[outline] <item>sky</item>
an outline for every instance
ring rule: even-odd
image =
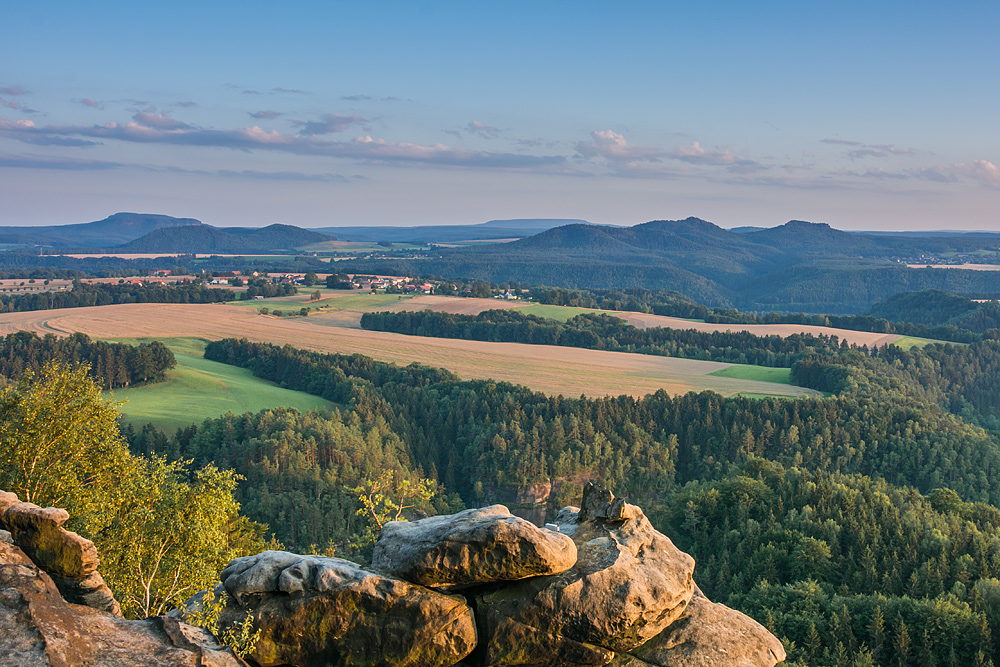
[[[192,217],[217,226],[260,226],[278,222],[303,226],[469,224],[508,218],[575,218],[620,225],[696,216],[724,226],[774,226],[796,218],[855,230],[951,229],[1000,231],[1000,3],[992,2],[642,2],[256,2],[0,2],[0,225],[41,225],[89,222],[122,210]]]

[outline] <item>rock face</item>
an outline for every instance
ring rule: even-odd
[[[391,522],[386,524],[375,547],[372,562],[373,569],[425,586],[454,590],[471,585],[523,579],[534,576],[556,574],[570,569],[577,560],[577,547],[568,536],[549,530],[541,529],[526,520],[514,516],[502,504],[484,508],[468,510],[451,515],[431,517],[411,522]]]
[[[89,667],[237,667],[246,665],[205,631],[168,618],[160,617],[143,621],[129,621],[85,607],[67,603],[49,576],[30,560],[22,550],[11,544],[0,540],[0,662],[6,667],[73,667],[85,665]]]
[[[69,601],[120,616],[120,608],[112,593],[97,570],[99,563],[97,551],[92,542],[62,527],[69,517],[67,510],[56,508],[42,508],[30,503],[20,502],[15,494],[0,490],[0,525],[10,531],[13,542],[40,568],[52,576],[62,595]]]
[[[603,489],[589,485],[584,491],[584,511],[564,510],[559,517],[560,530],[569,529],[578,548],[578,562],[564,574],[533,579],[481,595],[475,599],[482,641],[487,645],[488,665],[554,664],[561,656],[551,653],[545,662],[524,662],[520,655],[526,652],[541,659],[552,647],[549,634],[588,648],[589,657],[581,661],[561,660],[566,664],[606,664],[616,652],[630,652],[661,632],[682,615],[694,592],[692,558],[677,549],[668,538],[655,530],[638,507],[625,504]],[[505,639],[511,622],[533,629],[514,645]]]
[[[762,626],[752,619],[723,605],[711,602],[697,590],[683,616],[660,634],[634,651],[622,661],[613,663],[616,667],[640,667],[645,664],[660,667],[715,667],[722,665],[737,667],[756,667],[760,665],[773,665],[784,660],[786,656],[782,644]]]
[[[368,666],[443,667],[458,663],[476,647],[476,632],[472,611],[462,597],[445,595],[421,586],[371,572],[343,559],[295,555],[287,552],[271,551],[233,561],[221,574],[222,583],[233,601],[220,616],[220,623],[236,622],[252,610],[262,636],[251,658],[263,667],[275,665],[328,666]]]

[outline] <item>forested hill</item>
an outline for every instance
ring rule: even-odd
[[[654,221],[626,228],[577,224],[561,226],[515,242],[478,247],[443,250],[432,259],[356,261],[344,266],[346,271],[419,273],[450,278],[476,278],[496,283],[515,282],[579,288],[630,288],[673,289],[710,306],[735,306],[747,310],[774,310],[854,314],[898,292],[937,288],[969,295],[1000,291],[1000,273],[909,269],[904,265],[910,261],[921,263],[944,253],[997,253],[997,239],[964,235],[951,238],[858,235],[836,230],[825,224],[792,221],[775,228],[736,233],[695,217],[677,221]]]
[[[202,225],[201,221],[191,218],[177,218],[165,215],[145,214],[122,212],[110,216],[102,220],[88,223],[51,226],[23,227],[0,227],[0,243],[50,246],[54,248],[74,248],[111,245],[116,246],[136,239],[158,229],[183,226]]]
[[[290,250],[314,243],[333,240],[331,236],[288,225],[275,224],[262,228],[232,228],[222,229],[204,225],[196,225],[159,229],[114,249],[119,252],[136,253],[255,253],[264,254],[282,250]]]
[[[930,326],[954,326],[979,333],[983,333],[990,329],[1000,329],[1000,302],[995,300],[977,301],[964,296],[940,290],[927,290],[918,292],[909,292],[898,294],[874,305],[863,314],[896,322],[908,322]]]

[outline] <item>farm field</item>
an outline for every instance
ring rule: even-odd
[[[328,290],[320,289],[322,299],[310,301],[310,295],[318,289],[305,287],[297,294],[292,296],[231,302],[231,305],[243,307],[298,310],[303,307],[317,308],[322,307],[338,310],[356,310],[360,312],[375,310],[386,310],[395,308],[396,304],[414,298],[410,295],[392,294],[373,294],[356,291]]]
[[[705,332],[724,331],[743,331],[762,336],[770,335],[787,336],[798,333],[833,335],[852,344],[874,346],[883,346],[899,339],[900,335],[875,333],[809,325],[783,324],[761,324],[751,325],[706,323],[701,321],[634,312],[602,310],[539,304],[527,304],[522,301],[507,301],[496,299],[455,297],[432,295],[420,295],[401,303],[390,303],[384,310],[429,310],[459,314],[474,315],[489,309],[516,309],[520,312],[564,321],[582,313],[604,313],[618,317],[640,328],[662,327],[676,329],[692,329]],[[371,311],[376,308],[364,308]],[[918,344],[929,342],[922,340]]]
[[[178,365],[169,371],[165,381],[144,386],[117,390],[110,394],[117,401],[127,401],[120,409],[125,421],[137,427],[150,422],[166,433],[230,412],[238,414],[282,406],[293,408],[303,412],[316,408],[331,407],[332,403],[316,396],[283,388],[255,377],[248,370],[204,359],[203,354],[206,342],[196,338],[157,338],[174,352]],[[149,338],[119,338],[112,341],[134,344],[154,340]]]
[[[709,389],[724,395],[747,393],[794,396],[820,395],[813,390],[777,383],[709,375],[733,364],[561,347],[417,337],[381,332],[374,332],[315,322],[325,316],[302,318],[276,318],[259,315],[255,310],[219,304],[126,304],[122,305],[0,314],[0,334],[25,330],[62,335],[79,331],[95,338],[152,337],[159,339],[178,337],[213,339],[235,337],[326,352],[357,353],[400,364],[416,362],[453,371],[464,379],[489,379],[523,384],[537,391],[568,396],[643,395],[662,389],[672,394]]]
[[[882,347],[899,339],[900,335],[865,332],[811,325],[785,324],[719,324],[700,322],[650,314],[629,312],[613,313],[638,328],[664,327],[678,329],[691,329],[705,332],[724,331],[745,331],[758,336],[776,335],[784,337],[799,333],[817,335],[837,336],[841,341],[845,340],[851,344]]]

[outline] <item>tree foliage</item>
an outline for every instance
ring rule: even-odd
[[[17,384],[0,391],[0,488],[15,492],[23,500],[44,506],[66,507],[71,516],[68,527],[94,541],[102,560],[102,573],[128,616],[142,616],[161,612],[214,581],[221,568],[233,558],[262,548],[264,527],[241,518],[233,494],[238,477],[209,465],[192,473],[183,461],[168,462],[162,457],[138,457],[131,454],[118,429],[116,403],[103,399],[100,388],[88,377],[86,366],[70,367],[50,361],[38,374],[26,371]]]

